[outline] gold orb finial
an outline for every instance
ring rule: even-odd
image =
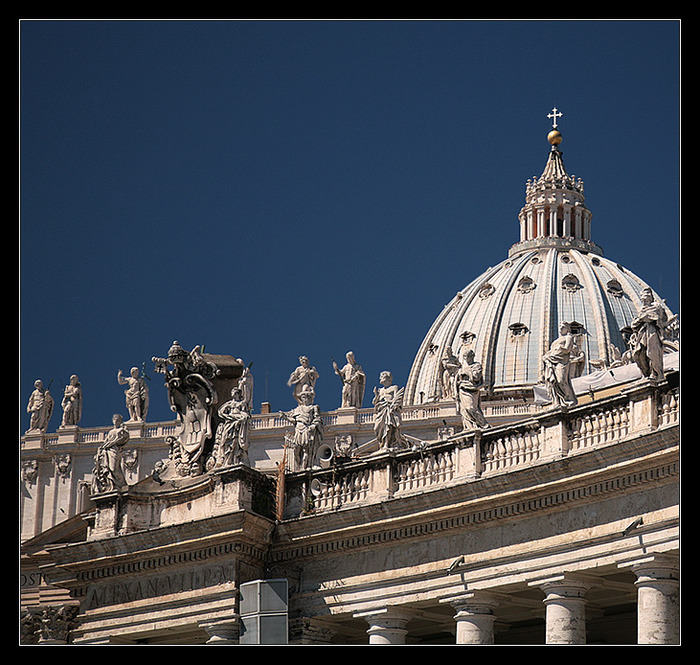
[[[558,130],[554,129],[550,131],[547,137],[548,142],[552,145],[555,146],[559,145],[562,141],[562,134]]]

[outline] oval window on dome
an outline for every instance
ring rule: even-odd
[[[573,274],[568,274],[563,278],[562,282],[562,286],[565,290],[570,292],[574,292],[582,288],[582,286],[577,276]]]
[[[536,288],[536,284],[531,277],[527,276],[523,276],[519,281],[517,285],[517,290],[522,293],[530,293]]]
[[[521,337],[527,334],[529,330],[525,324],[520,322],[516,322],[509,325],[508,327],[510,331],[512,337]]]
[[[485,283],[480,289],[478,294],[480,298],[484,299],[489,297],[495,292],[495,287],[489,283]]]
[[[616,279],[612,279],[606,283],[606,288],[607,292],[612,296],[619,298],[623,297],[624,291],[621,284]]]

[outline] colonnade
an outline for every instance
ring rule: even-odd
[[[620,565],[635,572],[637,593],[637,643],[641,645],[671,645],[680,643],[679,566],[677,557],[662,555],[651,555],[642,559]],[[594,583],[591,578],[572,574],[563,574],[550,578],[531,582],[530,586],[540,588],[544,595],[546,644],[561,645],[580,645],[586,643],[586,595]],[[440,601],[451,605],[455,610],[456,644],[494,645],[494,628],[497,606],[508,602],[507,595],[487,590],[475,590]],[[412,615],[399,607],[389,608],[356,614],[356,618],[364,618],[369,626],[367,630],[369,645],[405,644]]]

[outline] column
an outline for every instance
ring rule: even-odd
[[[365,619],[369,625],[368,633],[370,645],[381,645],[406,644],[407,627],[408,621],[412,618],[410,614],[393,608],[386,608],[380,610],[358,613],[353,616]]]
[[[586,644],[585,594],[591,586],[587,581],[572,576],[562,575],[530,584],[541,588],[545,594],[544,602],[546,610],[546,644]]]
[[[501,601],[501,596],[487,591],[473,591],[440,601],[450,603],[457,611],[454,617],[456,624],[456,644],[477,644],[481,645],[494,644],[494,629],[495,617],[494,610]]]
[[[630,567],[637,577],[635,584],[637,588],[637,643],[647,645],[680,644],[680,610],[679,595],[680,587],[678,558],[673,555],[653,555],[624,565]]]

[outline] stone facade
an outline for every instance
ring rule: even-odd
[[[155,488],[150,476],[124,490],[92,496],[90,508],[76,517],[59,524],[26,542],[23,569],[26,579],[42,574],[41,583],[25,590],[26,615],[48,630],[36,617],[40,611],[74,608],[65,638],[76,644],[121,643],[237,643],[240,630],[237,591],[244,581],[284,577],[289,583],[289,642],[306,644],[545,643],[677,643],[679,636],[679,496],[679,391],[672,372],[663,384],[642,380],[619,385],[615,394],[566,410],[550,410],[481,432],[458,432],[413,449],[377,453],[309,470],[288,471],[284,481],[284,515],[275,517],[275,475],[240,465]]]
[[[314,402],[315,367],[303,356],[288,382],[298,406],[290,412],[252,412],[253,376],[240,358],[185,350],[175,341],[164,358],[153,357],[177,421],[146,423],[149,399],[134,369],[124,382],[130,419],[115,416],[112,427],[83,428],[78,425],[83,393],[75,376],[63,397],[64,418],[57,433],[45,429],[54,402],[39,380],[29,401],[30,427],[21,438],[22,644],[296,644],[301,645],[486,644],[680,644],[679,478],[680,408],[678,321],[643,282],[606,259],[590,239],[591,214],[583,204],[583,183],[567,176],[559,151],[559,130],[548,135],[553,148],[541,179],[528,184],[519,240],[506,261],[462,291],[433,324],[416,356],[406,387],[395,385],[390,372],[382,372],[370,408],[360,408],[367,378],[351,352],[334,369],[343,381],[342,408],[323,413]],[[574,319],[577,311],[590,315],[586,326]]]

